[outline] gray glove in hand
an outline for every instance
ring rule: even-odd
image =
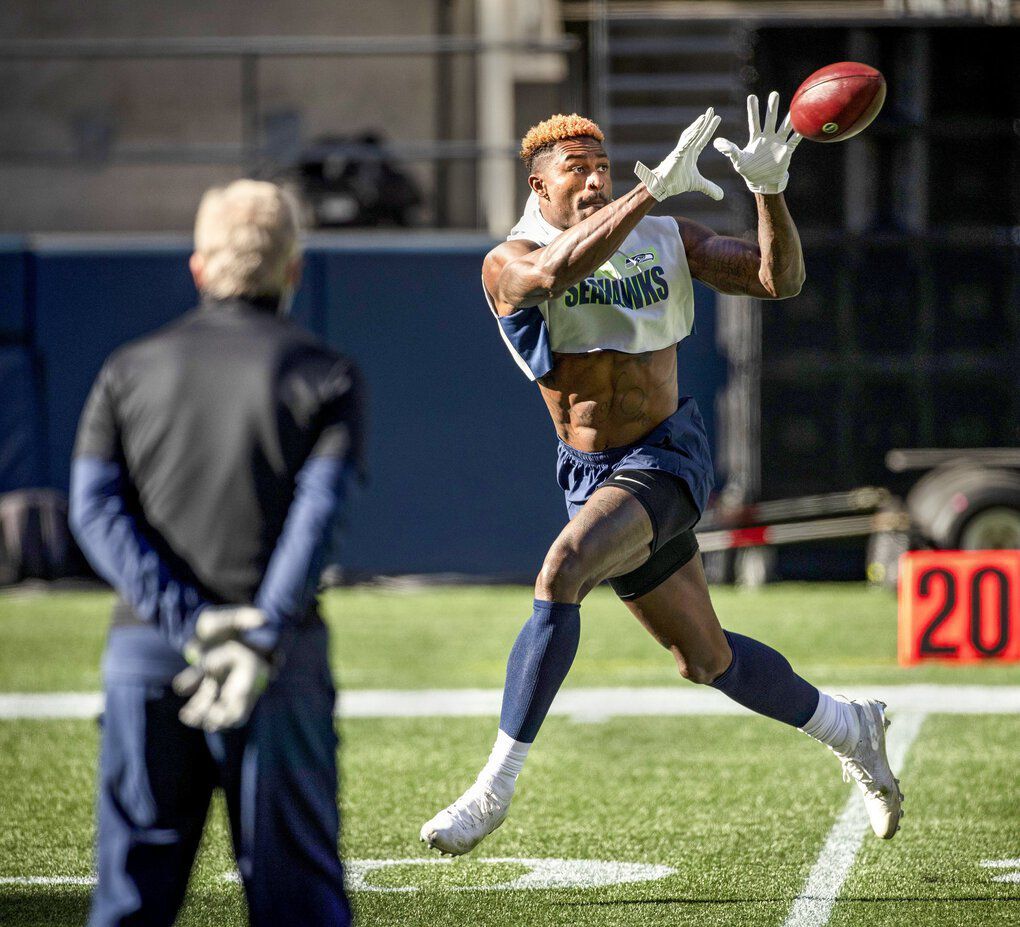
[[[676,147],[656,168],[652,169],[637,161],[634,172],[657,201],[682,193],[691,191],[700,192],[717,201],[723,199],[724,191],[717,185],[701,176],[697,163],[698,158],[720,123],[720,117],[714,115],[714,109],[710,108],[683,132]]]
[[[197,622],[195,636],[185,648],[185,655],[191,665],[174,678],[173,687],[176,694],[190,698],[179,713],[181,721],[190,726],[212,732],[245,724],[270,677],[270,665],[267,657],[238,639],[243,632],[262,627],[267,620],[263,611],[249,606],[205,608]]]
[[[720,137],[714,140],[714,147],[731,161],[735,169],[744,179],[749,189],[754,193],[769,194],[781,193],[786,187],[789,179],[788,169],[792,154],[803,137],[792,130],[789,114],[780,127],[776,128],[779,105],[779,94],[774,91],[769,95],[764,128],[760,123],[758,98],[751,94],[747,99],[748,118],[750,137],[747,145],[743,150],[727,139]]]

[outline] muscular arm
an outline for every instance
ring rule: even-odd
[[[760,299],[782,299],[797,295],[805,278],[805,268],[799,235],[781,194],[769,195],[755,194],[758,213],[758,241],[756,245],[741,239],[717,235],[706,227],[686,219],[677,218],[692,276],[722,293],[751,296]]]
[[[642,182],[634,189],[559,235],[548,245],[543,247],[523,240],[505,242],[488,254],[483,265],[483,283],[495,302],[498,314],[506,315],[518,308],[556,297],[592,273],[610,257],[642,218],[648,214],[656,202]]]

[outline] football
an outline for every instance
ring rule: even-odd
[[[811,74],[798,88],[791,102],[790,115],[793,128],[805,138],[819,142],[845,141],[863,131],[874,119],[882,107],[886,94],[886,84],[883,75],[871,66],[855,62],[839,62],[824,67]]]

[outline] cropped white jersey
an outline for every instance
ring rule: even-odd
[[[616,251],[599,269],[557,298],[519,309],[507,316],[498,316],[491,296],[485,291],[486,299],[499,324],[501,335],[516,362],[530,379],[534,380],[548,373],[553,364],[552,353],[588,353],[607,349],[634,354],[657,350],[677,343],[690,334],[694,319],[694,297],[690,273],[677,222],[671,217],[647,217],[641,220]],[[532,192],[523,215],[508,236],[508,240],[525,239],[544,246],[562,233],[542,217],[537,196]]]

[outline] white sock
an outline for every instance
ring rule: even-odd
[[[850,703],[830,696],[823,692],[819,692],[819,702],[815,712],[801,730],[808,735],[839,752],[846,753],[853,749],[860,737],[860,725],[856,711]]]
[[[516,779],[522,769],[529,750],[533,744],[515,740],[500,730],[487,762],[477,778],[505,798],[513,794]]]

